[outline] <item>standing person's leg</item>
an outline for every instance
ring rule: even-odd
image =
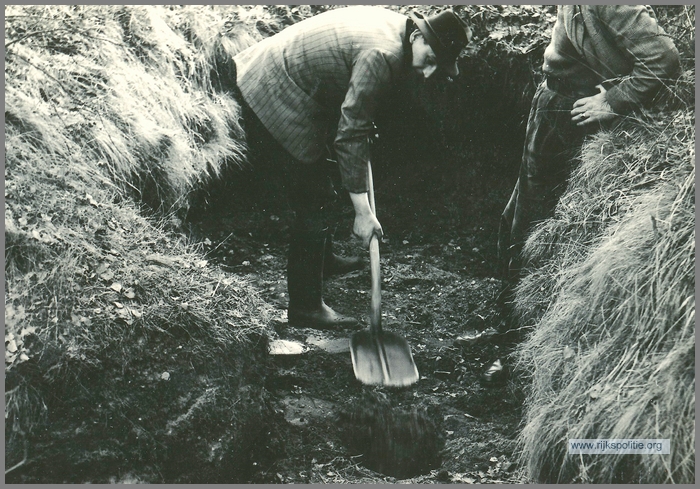
[[[239,94],[237,98],[241,106],[241,121],[245,130],[250,160],[254,168],[267,175],[276,175],[284,186],[289,204],[296,215],[291,230],[287,269],[289,301],[288,312],[289,322],[298,326],[319,328],[352,327],[358,324],[356,320],[336,313],[323,302],[323,276],[326,241],[330,227],[327,209],[335,194],[326,166],[321,164],[309,165],[293,160],[273,138]]]
[[[361,270],[365,268],[367,261],[359,256],[344,257],[335,253],[333,244],[334,240],[334,231],[330,229],[327,235],[325,250],[324,269],[323,274],[324,278],[329,278],[335,276],[343,275],[357,270]]]
[[[501,327],[501,342],[504,356],[508,355],[515,344],[521,340],[523,332],[516,323],[513,305],[515,288],[521,277],[524,264],[522,253],[525,240],[534,225],[551,216],[557,202],[565,187],[571,168],[571,161],[581,146],[585,133],[572,122],[570,112],[576,99],[567,97],[550,90],[543,83],[538,88],[533,99],[527,125],[526,137],[518,180],[501,217],[498,248],[503,274],[503,287],[499,296],[504,318]],[[481,379],[490,382],[503,378],[503,362],[499,359],[489,365]]]
[[[292,229],[288,263],[288,281],[289,301],[288,318],[291,325],[324,329],[330,328],[351,327],[359,325],[355,319],[338,314],[323,302],[323,279],[324,261],[326,254],[326,241],[332,225],[328,210],[336,196],[327,170],[322,163],[307,165],[291,160],[285,172],[287,176],[289,201],[296,215]]]
[[[502,215],[499,237],[499,255],[501,256],[508,286],[512,289],[520,278],[523,264],[522,248],[534,225],[551,216],[558,200],[566,186],[571,168],[571,161],[581,146],[585,133],[572,122],[570,112],[573,106],[574,98],[561,95],[548,89],[543,82],[538,89],[533,99],[527,126],[526,137],[518,180],[510,199]]]
[[[332,205],[327,210],[331,224],[326,236],[326,240],[323,275],[325,279],[335,276],[343,275],[356,270],[360,270],[366,267],[367,263],[366,259],[360,256],[342,256],[335,253],[334,239],[339,222],[343,219],[344,207],[350,211],[352,208],[352,203],[346,192],[340,190],[336,192]],[[332,185],[334,189],[342,189],[342,182],[337,161],[333,159],[329,159],[324,163],[331,179]],[[348,220],[352,223],[352,217]]]
[[[524,201],[520,199],[521,177],[528,174],[526,170],[529,150],[532,146],[531,140],[537,132],[542,112],[538,110],[540,97],[544,89],[544,84],[541,84],[536,91],[531,104],[526,131],[526,135],[518,178],[516,182],[508,202],[502,213],[499,225],[498,238],[498,255],[502,284],[501,290],[497,298],[497,302],[501,312],[501,321],[498,325],[499,334],[507,334],[514,325],[514,316],[512,308],[515,288],[518,282],[520,269],[519,258],[521,247],[522,232],[520,228],[523,213],[522,209],[518,209],[518,213],[521,218],[515,222],[516,208],[522,206]]]

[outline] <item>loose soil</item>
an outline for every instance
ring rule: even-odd
[[[525,482],[514,457],[516,435],[521,418],[522,393],[514,379],[499,385],[483,385],[478,379],[486,364],[499,356],[499,345],[486,341],[471,343],[460,340],[494,328],[497,316],[495,300],[500,284],[495,271],[495,241],[498,211],[508,196],[500,177],[493,175],[468,188],[459,199],[444,199],[445,178],[437,177],[410,190],[411,202],[378,184],[377,195],[378,215],[386,233],[380,248],[382,276],[382,326],[407,338],[420,374],[419,383],[400,389],[363,386],[354,377],[348,341],[353,331],[322,331],[291,327],[287,325],[286,250],[290,211],[270,201],[248,205],[234,203],[235,215],[210,215],[193,226],[193,234],[205,244],[209,259],[231,273],[251,274],[268,300],[280,311],[273,324],[276,336],[270,339],[293,341],[302,353],[272,356],[265,384],[273,399],[274,408],[284,421],[275,434],[281,451],[273,462],[253,462],[258,469],[249,479],[256,483],[317,483],[407,481],[418,483]],[[368,327],[370,279],[369,268],[325,281],[324,300],[337,311],[360,319],[363,327]],[[344,223],[336,233],[335,250],[344,255],[368,254],[350,234],[352,209],[344,210]],[[485,188],[500,189],[498,195],[486,194]]]

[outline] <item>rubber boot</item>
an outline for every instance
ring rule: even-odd
[[[363,270],[366,266],[366,260],[359,256],[349,257],[344,257],[337,255],[333,252],[333,235],[329,233],[326,238],[323,274],[323,278],[329,278],[333,276],[338,276],[346,274],[356,270]]]
[[[323,284],[323,271],[326,237],[314,238],[296,235],[290,244],[288,263],[288,288],[289,296],[288,321],[291,326],[321,329],[338,329],[355,327],[359,326],[358,321],[335,312],[323,302],[322,294]]]

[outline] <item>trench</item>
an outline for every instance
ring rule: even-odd
[[[42,453],[10,474],[14,481],[49,480],[65,482],[209,482],[213,483],[452,482],[521,482],[514,451],[523,393],[515,381],[490,387],[479,382],[479,373],[499,352],[497,344],[468,340],[494,326],[496,296],[499,286],[495,253],[499,215],[515,180],[519,157],[522,127],[514,125],[504,133],[503,124],[521,120],[504,111],[504,100],[474,103],[483,95],[465,92],[469,97],[445,108],[438,92],[420,118],[418,108],[406,105],[379,123],[380,137],[372,148],[377,212],[386,234],[381,245],[383,326],[408,340],[421,377],[417,384],[401,389],[362,386],[355,378],[347,345],[352,331],[321,332],[289,327],[286,320],[286,251],[291,214],[281,194],[280,182],[263,173],[237,171],[222,180],[226,187],[212,190],[208,206],[193,210],[186,224],[210,262],[228,273],[247,276],[275,312],[269,339],[296,342],[304,351],[291,355],[268,355],[261,351],[243,353],[235,348],[216,361],[211,378],[200,373],[210,371],[178,352],[178,338],[158,338],[160,359],[144,358],[114,381],[118,396],[128,398],[132,416],[152,422],[154,432],[135,431],[127,416],[111,418],[112,408],[81,397],[65,409],[68,414],[76,404],[80,427],[75,431],[76,418],[53,413],[52,433],[39,440],[32,453]],[[368,323],[370,279],[368,269],[326,281],[325,301],[338,311]],[[336,246],[342,255],[367,254],[351,236],[352,210],[347,201],[341,208]],[[166,444],[158,442],[161,424],[178,423],[182,412],[158,401],[176,396],[183,403],[201,407]],[[164,383],[152,367],[168,360],[186,374]],[[103,371],[118,368],[105,360]],[[91,423],[98,427],[94,432],[83,428]]]
[[[57,411],[55,433],[39,434],[39,448],[52,448],[12,473],[16,481],[38,480],[110,482],[342,483],[385,482],[441,483],[528,482],[517,463],[516,440],[522,417],[523,385],[515,375],[501,385],[482,385],[478,378],[484,366],[501,353],[498,344],[482,340],[496,324],[496,294],[500,287],[495,250],[499,215],[515,182],[527,113],[541,62],[546,16],[527,8],[528,14],[505,7],[489,19],[484,10],[472,16],[479,43],[460,62],[461,77],[453,83],[428,83],[418,88],[398,87],[391,108],[376,120],[381,135],[372,149],[378,211],[386,234],[381,246],[384,326],[409,340],[421,378],[417,384],[401,389],[362,386],[354,377],[348,347],[349,331],[322,332],[287,326],[285,260],[290,214],[278,197],[281,189],[272,179],[235,170],[222,178],[227,184],[210,188],[201,209],[194,208],[186,224],[212,263],[231,273],[249,276],[276,313],[269,339],[293,349],[282,354],[257,353],[250,372],[231,368],[237,362],[223,362],[213,368],[215,388],[182,356],[184,376],[151,391],[163,374],[152,370],[150,357],[134,364],[140,371],[116,378],[125,395],[131,391],[136,415],[162,420],[174,412],[158,405],[158,392],[180,397],[179,404],[204,405],[216,389],[226,392],[183,429],[176,442],[156,443],[156,437],[130,424],[126,416],[113,424],[109,409],[89,399],[70,418]],[[328,281],[324,295],[329,305],[368,324],[369,272],[365,270]],[[336,241],[341,254],[365,253],[350,236],[351,210],[346,205]],[[177,357],[177,343],[166,343],[159,355]],[[150,380],[134,391],[129,375]],[[239,410],[242,418],[235,431],[229,420]],[[97,448],[85,457],[81,444]],[[84,428],[90,423],[101,426],[94,431]],[[246,356],[236,349],[225,354]],[[153,455],[143,460],[132,453]],[[74,441],[76,455],[67,453]],[[53,446],[53,437],[65,443]]]
[[[284,200],[284,183],[274,177],[275,162],[266,162],[254,170],[236,171],[211,188],[206,213],[192,213],[193,233],[201,242],[208,238],[207,256],[227,271],[253,276],[266,300],[278,308],[271,340],[294,342],[300,353],[268,356],[264,388],[270,393],[277,418],[270,432],[278,449],[271,461],[251,461],[250,476],[240,482],[291,483],[370,482],[406,480],[413,482],[523,482],[515,452],[523,394],[516,377],[497,386],[481,384],[480,375],[485,366],[500,355],[497,342],[469,340],[497,326],[496,296],[500,286],[496,248],[500,215],[517,177],[529,104],[537,82],[535,74],[544,46],[524,54],[509,52],[500,44],[492,44],[479,56],[464,58],[459,68],[464,75],[454,83],[437,81],[399,86],[383,104],[376,121],[379,136],[371,147],[378,217],[386,234],[380,246],[382,277],[382,323],[385,328],[404,337],[410,345],[421,377],[415,385],[398,389],[364,386],[355,379],[347,343],[353,331],[321,332],[290,327],[286,323],[286,250],[291,214]],[[324,301],[338,311],[355,317],[368,327],[370,279],[368,269],[325,282]],[[340,210],[335,249],[345,255],[367,254],[351,236],[353,212],[348,199]]]
[[[348,347],[352,330],[325,332],[288,326],[286,322],[286,241],[291,215],[272,182],[258,182],[255,200],[233,191],[237,200],[224,207],[236,213],[220,212],[197,222],[198,233],[209,240],[210,257],[232,273],[252,274],[266,300],[278,307],[271,341],[282,340],[292,349],[269,357],[264,388],[271,393],[279,424],[274,428],[275,446],[281,447],[272,462],[254,461],[247,482],[268,483],[315,483],[410,480],[416,482],[518,481],[514,451],[522,398],[519,388],[511,381],[498,386],[482,385],[478,378],[486,363],[498,356],[499,345],[468,340],[495,326],[496,314],[495,298],[500,284],[497,273],[496,248],[498,218],[512,186],[519,157],[519,145],[497,146],[492,141],[481,148],[459,149],[446,154],[433,151],[432,166],[426,166],[422,155],[407,143],[400,152],[389,149],[399,141],[386,137],[375,150],[375,185],[378,213],[386,234],[380,248],[382,268],[382,306],[384,327],[408,339],[421,377],[416,385],[398,389],[364,386],[355,379]],[[370,278],[368,269],[325,281],[324,299],[332,308],[360,319],[364,328],[368,326]],[[351,236],[352,208],[346,204],[336,236],[336,248],[343,255],[367,254]],[[435,139],[417,143],[429,152],[436,146]],[[238,180],[248,190],[256,188],[253,179]],[[503,177],[503,167],[510,168],[511,178]]]

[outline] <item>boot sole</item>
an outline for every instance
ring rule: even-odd
[[[300,318],[288,318],[288,325],[297,328],[307,328],[321,330],[337,330],[350,329],[354,330],[361,329],[361,325],[356,321],[352,322],[320,323],[316,322],[310,319]]]

